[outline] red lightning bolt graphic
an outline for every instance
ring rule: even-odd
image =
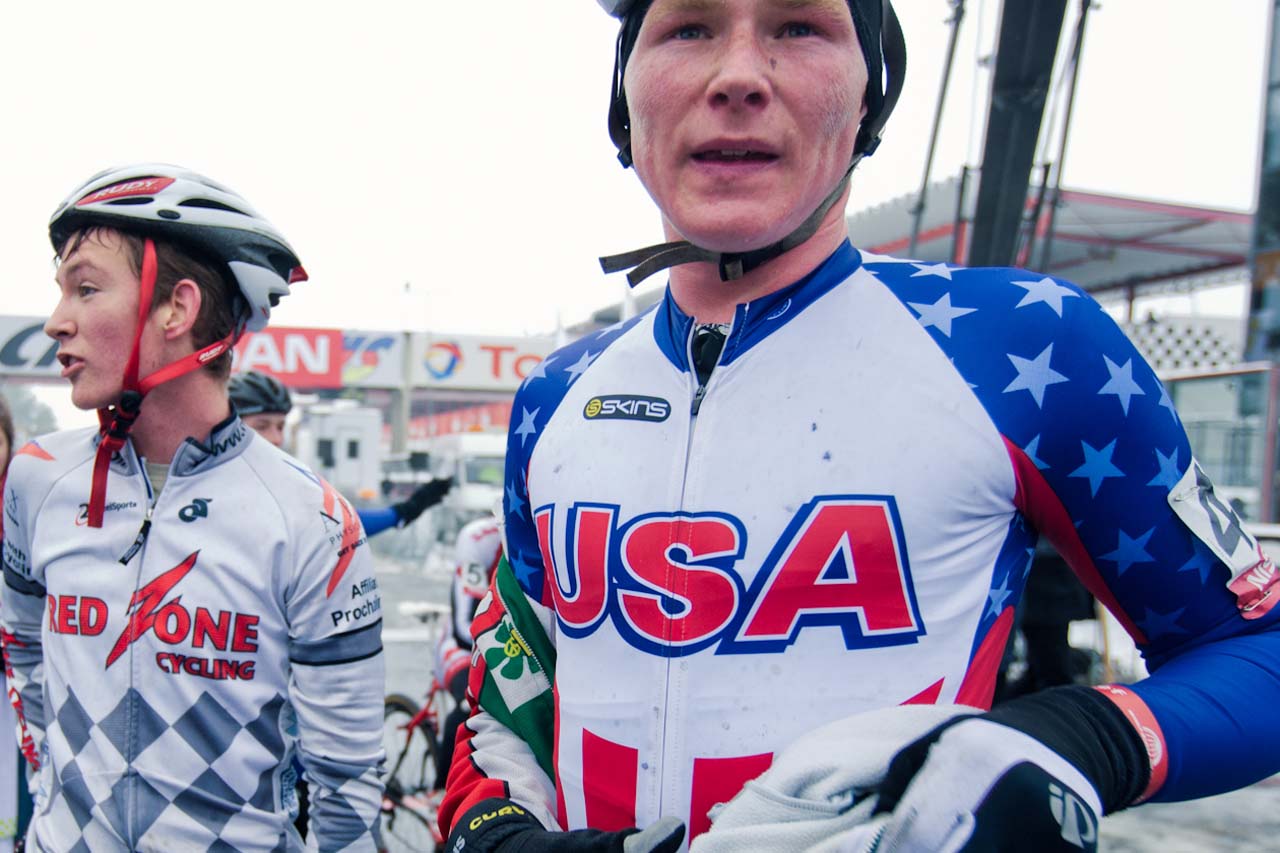
[[[327,585],[326,596],[332,595],[354,556],[354,551],[359,539],[360,528],[348,503],[326,482],[322,481],[324,492],[323,512],[336,521],[335,512],[340,510],[342,521],[342,533],[339,551],[339,558],[332,572]]]
[[[195,551],[175,567],[168,570],[137,590],[133,595],[129,604],[130,620],[125,630],[116,641],[106,660],[105,667],[109,667],[122,655],[129,645],[151,629],[155,621],[156,612],[172,589],[195,565],[199,551]],[[177,601],[180,595],[172,600]]]

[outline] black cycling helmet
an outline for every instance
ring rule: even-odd
[[[228,388],[230,398],[240,416],[264,413],[288,414],[292,407],[290,391],[276,378],[261,372],[251,370],[231,375]]]
[[[720,253],[698,247],[686,241],[666,243],[599,259],[605,273],[629,269],[628,280],[633,286],[655,272],[677,265],[699,261],[717,263],[722,280],[732,280],[801,244],[815,233],[823,218],[843,193],[846,180],[861,158],[872,154],[879,145],[883,129],[901,93],[906,67],[906,54],[904,38],[890,0],[847,0],[860,46],[867,64],[868,82],[865,97],[867,112],[860,126],[848,170],[836,187],[797,229],[775,244],[740,253]],[[653,0],[597,0],[607,13],[622,20],[618,36],[608,123],[610,135],[624,168],[632,164],[630,145],[630,120],[624,89],[625,68],[644,18]]]

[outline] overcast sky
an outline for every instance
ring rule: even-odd
[[[5,191],[0,216],[8,314],[47,314],[55,299],[45,221],[59,200],[86,176],[107,165],[143,160],[174,161],[204,172],[240,191],[290,238],[312,276],[272,317],[280,324],[511,334],[546,332],[620,297],[621,278],[600,275],[595,257],[661,239],[658,218],[634,175],[618,167],[604,125],[615,27],[594,0],[501,0],[497,2],[367,2],[335,6],[290,0],[217,2],[69,2],[9,4],[0,38],[0,163]],[[1253,206],[1268,0],[1228,0],[1207,14],[1201,0],[1107,0],[1091,17],[1065,183],[1078,188],[1241,209]],[[851,211],[915,190],[919,182],[940,74],[950,6],[945,0],[898,0],[911,58],[906,93],[879,152],[856,173]],[[947,176],[978,157],[986,73],[975,71],[979,29],[992,30],[999,4],[970,0],[935,176]]]
[[[501,0],[497,2],[366,2],[335,7],[309,2],[71,2],[10,4],[0,36],[0,140],[5,202],[0,209],[8,313],[47,314],[55,297],[44,224],[59,200],[89,174],[107,165],[142,160],[177,162],[207,173],[240,191],[290,238],[312,276],[272,318],[282,324],[513,334],[549,331],[560,313],[568,324],[621,295],[622,283],[599,273],[594,257],[661,239],[658,219],[636,178],[617,165],[604,126],[615,26],[593,0]],[[1268,4],[1265,0],[1229,0],[1207,14],[1200,0],[1108,0],[1091,15],[1066,182],[1080,188],[1243,209],[1252,207]],[[906,94],[881,149],[855,175],[852,211],[913,190],[919,183],[947,33],[945,0],[898,0],[911,60]],[[988,81],[974,72],[980,19],[991,29],[998,4],[970,1],[935,176],[951,174],[979,152],[971,114]]]

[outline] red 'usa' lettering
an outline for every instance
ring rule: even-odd
[[[844,612],[857,619],[861,636],[915,631],[918,626],[909,601],[904,561],[898,551],[890,504],[883,500],[858,500],[839,499],[815,501],[794,536],[775,563],[739,637],[745,640],[781,640],[793,643],[800,620],[807,614],[821,614],[830,619]]]
[[[563,558],[556,559],[554,507],[544,507],[535,513],[539,546],[547,572],[545,598],[555,609],[560,627],[572,637],[594,632],[606,617],[631,645],[664,657],[686,655],[716,644],[716,654],[784,652],[804,630],[840,630],[847,648],[913,643],[925,631],[914,596],[901,525],[893,498],[885,496],[824,496],[802,506],[759,568],[742,565],[747,533],[744,524],[726,513],[646,514],[619,525],[617,507],[598,504],[575,504],[566,515]]]
[[[654,518],[636,522],[626,532],[622,545],[622,565],[646,587],[645,591],[619,590],[620,612],[629,624],[644,637],[676,646],[690,645],[716,635],[728,625],[738,607],[738,587],[726,572],[707,562],[719,558],[739,556],[741,545],[737,530],[722,519],[678,516],[674,518]]]

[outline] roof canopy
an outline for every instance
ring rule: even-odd
[[[1252,214],[1063,189],[1055,221],[1050,260],[1046,267],[1043,255],[1050,218],[1047,200],[1038,219],[1030,251],[1022,249],[1017,264],[1067,279],[1092,292],[1130,288],[1242,266],[1247,262],[1252,230]],[[916,260],[964,263],[975,185],[971,182],[961,204],[961,179],[954,177],[930,185],[915,254]],[[912,193],[847,217],[853,245],[878,253],[901,256],[907,254],[917,193]],[[1034,213],[1040,187],[1031,187],[1026,206],[1027,218]]]

